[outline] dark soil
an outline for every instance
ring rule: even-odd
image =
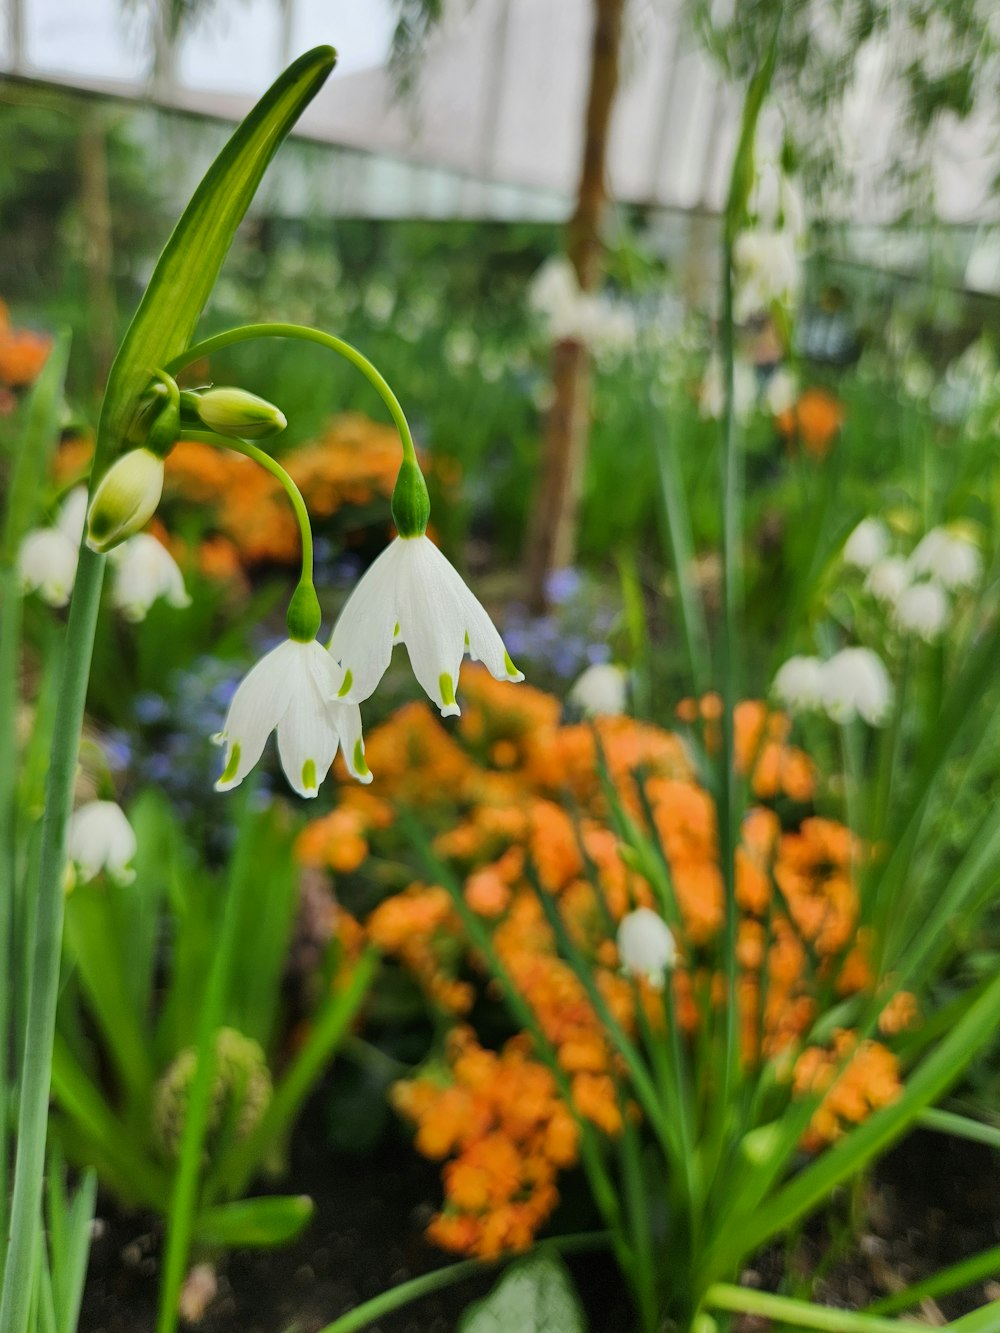
[[[197,1327],[203,1333],[314,1333],[357,1304],[398,1283],[441,1264],[443,1256],[425,1244],[421,1234],[439,1195],[439,1172],[400,1141],[384,1141],[373,1158],[332,1155],[325,1147],[322,1120],[314,1110],[302,1127],[286,1189],[310,1193],[317,1213],[306,1235],[290,1249],[234,1252],[220,1267],[217,1293]],[[857,1308],[977,1251],[1000,1243],[1000,1157],[985,1147],[919,1132],[888,1156],[860,1195],[861,1211],[852,1217],[848,1196],[834,1200],[828,1216],[795,1241],[790,1260],[784,1246],[765,1252],[743,1278],[752,1285],[805,1293],[809,1274],[823,1273],[814,1295],[825,1303]],[[106,1205],[93,1250],[79,1333],[153,1333],[162,1230],[149,1216],[117,1214]],[[592,1333],[629,1333],[633,1327],[627,1301],[610,1258],[588,1254],[569,1263],[590,1315]],[[464,1306],[491,1286],[496,1274],[485,1274],[423,1299],[371,1326],[382,1333],[451,1333]],[[932,1327],[1000,1294],[984,1284],[925,1306],[920,1313]],[[738,1333],[768,1329],[766,1320],[737,1321]]]

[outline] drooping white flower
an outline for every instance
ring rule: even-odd
[[[627,692],[627,673],[623,668],[609,663],[598,663],[587,667],[574,683],[567,696],[568,701],[577,706],[587,717],[620,715],[625,711]]]
[[[116,460],[104,475],[97,487],[88,511],[88,544],[95,551],[106,553],[145,526],[159,504],[163,488],[164,460],[148,448],[136,448],[127,452]]]
[[[703,419],[720,420],[724,407],[724,379],[721,358],[714,351],[707,364],[700,391],[700,414]],[[734,363],[733,400],[734,415],[741,421],[746,419],[752,411],[757,397],[757,384],[753,367],[742,360]]]
[[[793,372],[784,366],[778,366],[768,379],[765,394],[768,412],[774,417],[778,417],[791,410],[797,401],[798,391],[797,379]]]
[[[368,783],[373,779],[365,761],[359,707],[338,698],[345,676],[319,642],[288,639],[266,654],[244,678],[233,697],[222,731],[213,739],[226,746],[224,770],[216,785],[217,791],[226,791],[240,784],[260,758],[268,736],[276,729],[279,758],[290,785],[303,797],[315,796],[341,746],[350,773],[361,782]]]
[[[824,703],[824,664],[819,658],[811,656],[794,656],[786,661],[776,673],[772,686],[775,696],[793,713],[805,712],[822,707]]]
[[[775,302],[786,307],[794,304],[801,285],[801,269],[797,237],[789,230],[753,229],[738,234],[733,247],[733,266],[735,281],[734,315],[741,321],[755,314],[767,312]]]
[[[121,808],[114,801],[96,800],[80,806],[70,817],[67,828],[67,857],[82,881],[92,880],[103,871],[121,883],[130,883],[134,878],[134,870],[130,867],[138,846],[135,833]]]
[[[371,695],[389,664],[395,642],[405,643],[416,679],[444,716],[460,714],[455,694],[461,662],[465,653],[482,662],[497,680],[523,681],[523,674],[514,666],[490,617],[442,552],[425,536],[397,537],[370,567],[351,594],[335,626],[330,643],[330,655],[344,669],[342,697],[358,703]]]
[[[641,907],[625,915],[617,928],[617,948],[623,971],[630,976],[645,977],[654,988],[660,989],[664,986],[665,974],[675,965],[677,954],[676,946],[672,933],[660,915],[649,908]]]
[[[893,612],[893,620],[897,628],[904,634],[914,634],[932,643],[941,635],[948,621],[949,605],[947,594],[939,584],[930,581],[914,584],[904,590],[896,602]]]
[[[82,485],[72,487],[63,500],[55,525],[79,548],[86,522],[88,502],[87,488]]]
[[[530,309],[544,320],[549,337],[555,342],[570,340],[590,345],[599,334],[603,319],[602,302],[596,294],[582,291],[574,267],[565,255],[555,255],[546,260],[536,272],[528,288],[528,302]]]
[[[186,591],[181,572],[169,551],[151,534],[139,533],[112,551],[110,556],[115,568],[115,577],[111,595],[113,604],[132,622],[137,623],[144,619],[149,607],[162,596],[170,606],[181,609],[190,605],[191,600]]]
[[[883,662],[872,650],[862,647],[850,647],[841,650],[823,665],[822,705],[828,716],[839,723],[846,723],[859,716],[872,726],[882,725],[887,719],[892,703],[893,692],[891,682]]]
[[[78,545],[57,528],[41,528],[28,532],[20,544],[17,559],[17,567],[22,589],[26,592],[36,592],[49,604],[56,607],[66,606],[75,580],[78,557]]]
[[[982,569],[982,557],[976,544],[968,537],[943,527],[930,529],[910,555],[910,565],[914,575],[926,575],[951,591],[974,586],[980,580]]]
[[[863,570],[869,570],[888,553],[890,542],[890,534],[884,523],[879,518],[867,517],[856,526],[846,541],[843,551],[844,562]]]
[[[912,575],[911,569],[908,561],[899,556],[887,556],[872,565],[864,581],[864,590],[881,602],[894,606],[910,584]]]

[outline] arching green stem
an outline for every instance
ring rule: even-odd
[[[272,457],[251,442],[209,431],[195,431],[183,430],[180,439],[185,441],[209,444],[238,452],[256,462],[277,479],[284,489],[293,507],[300,530],[302,547],[301,564],[301,583],[311,584],[313,575],[313,539],[311,525],[306,504],[298,487],[286,470]]]
[[[171,360],[165,368],[171,375],[175,375],[191,362],[238,343],[264,338],[295,338],[316,343],[333,351],[353,364],[370,382],[384,401],[400,435],[405,460],[416,463],[416,455],[409,427],[399,401],[380,372],[360,351],[345,341],[333,335],[307,326],[285,323],[267,323],[243,326],[218,334],[191,347]]]

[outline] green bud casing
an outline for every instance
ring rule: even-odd
[[[187,395],[185,400],[192,401],[200,419],[206,426],[220,434],[252,440],[271,436],[284,430],[287,424],[285,416],[277,407],[258,396],[236,387],[214,387]]]
[[[391,509],[393,520],[400,537],[411,538],[420,536],[425,533],[430,513],[430,503],[425,480],[417,462],[411,458],[404,458],[397,477],[392,496]]]
[[[314,585],[310,582],[303,581],[298,584],[289,604],[286,616],[286,622],[290,639],[295,641],[309,643],[317,637],[322,620],[321,611]]]
[[[144,527],[156,509],[162,492],[164,469],[163,459],[148,448],[137,448],[126,453],[115,462],[100,481],[89,507],[87,526],[87,543],[94,551],[106,553]]]

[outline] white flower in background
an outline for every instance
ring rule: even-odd
[[[625,712],[627,691],[627,672],[622,668],[613,664],[601,663],[592,665],[585,669],[572,686],[567,696],[568,701],[576,706],[587,716],[616,716]]]
[[[22,539],[17,558],[17,569],[22,589],[26,592],[36,592],[49,604],[55,607],[67,605],[75,579],[78,557],[78,546],[57,528],[43,528],[31,531]]]
[[[455,371],[465,370],[474,363],[479,352],[479,343],[475,334],[469,330],[453,329],[446,335],[444,342],[444,355],[449,368]]]
[[[135,833],[121,808],[113,801],[95,800],[81,806],[70,815],[67,830],[67,859],[76,870],[81,881],[92,880],[104,870],[119,883],[130,883],[134,878],[134,871],[131,867],[137,848]]]
[[[735,284],[734,315],[739,322],[755,314],[766,312],[776,303],[786,307],[795,304],[801,284],[801,267],[796,236],[789,230],[747,230],[738,235],[733,247],[733,265]]]
[[[530,308],[545,321],[549,335],[554,342],[569,340],[589,344],[602,323],[601,304],[597,296],[581,291],[574,267],[564,255],[555,255],[546,260],[532,278],[528,291],[528,303]]]
[[[982,571],[982,558],[977,545],[971,539],[942,527],[931,529],[921,540],[910,556],[910,567],[915,575],[926,575],[949,590],[956,590],[974,586],[980,579]]]
[[[767,408],[771,416],[779,417],[794,407],[798,397],[798,386],[796,376],[787,367],[779,366],[769,377],[765,392]]]
[[[380,282],[372,282],[364,294],[363,303],[365,314],[377,325],[385,325],[390,319],[396,306],[396,294],[389,286]]]
[[[939,637],[947,625],[950,609],[947,595],[941,586],[933,582],[923,582],[912,585],[903,591],[894,607],[893,620],[897,628],[905,634],[914,634],[931,643]]]
[[[25,535],[18,553],[17,566],[22,587],[25,592],[37,592],[49,605],[61,607],[67,604],[75,580],[79,550],[87,509],[87,492],[84,486],[72,488],[64,499],[54,527],[36,529]]]
[[[888,553],[890,542],[890,535],[884,523],[879,518],[869,517],[862,520],[848,537],[843,550],[843,557],[846,563],[863,570],[869,570]]]
[[[839,723],[846,723],[859,716],[871,726],[880,726],[887,720],[892,703],[893,690],[886,668],[876,653],[864,647],[849,647],[841,650],[823,665],[823,708],[831,719]]]
[[[113,550],[110,556],[115,568],[115,577],[111,595],[112,602],[133,624],[143,620],[150,606],[162,596],[173,608],[182,609],[190,605],[191,600],[186,591],[181,572],[169,551],[151,534],[141,532]]]
[[[497,680],[523,681],[523,674],[514,666],[490,617],[445,556],[425,535],[408,538],[397,537],[375,561],[352,592],[336,624],[330,642],[330,655],[344,668],[341,696],[356,702],[369,698],[388,666],[395,642],[405,642],[416,679],[444,716],[460,714],[455,695],[460,666],[465,652],[485,665]]]
[[[360,713],[357,705],[337,698],[342,693],[343,673],[319,642],[288,639],[266,654],[243,679],[233,698],[222,730],[213,740],[226,746],[224,771],[215,785],[218,791],[227,791],[241,783],[260,758],[268,736],[276,729],[279,758],[290,785],[303,797],[315,796],[341,745],[349,771],[362,783],[373,780],[364,758]]]
[[[909,561],[897,556],[886,556],[871,566],[864,583],[864,590],[879,601],[894,606],[913,580]]]
[[[796,184],[782,169],[778,162],[763,162],[758,169],[748,208],[758,227],[767,230],[787,232],[798,241],[805,235],[807,225],[802,197]]]
[[[617,931],[617,948],[623,971],[629,976],[646,978],[653,987],[660,989],[664,986],[665,973],[675,965],[677,954],[676,945],[671,931],[661,917],[649,908],[642,907],[632,911],[622,918]]]
[[[721,359],[717,353],[713,352],[707,364],[700,391],[700,414],[703,419],[720,420],[724,407],[724,379]],[[734,414],[738,420],[743,421],[749,417],[757,401],[757,383],[754,368],[744,361],[735,361],[734,366],[733,394],[734,398]]]
[[[794,656],[786,661],[776,673],[772,688],[775,695],[793,714],[817,709],[823,706],[825,697],[824,684],[824,663],[815,656]]]

